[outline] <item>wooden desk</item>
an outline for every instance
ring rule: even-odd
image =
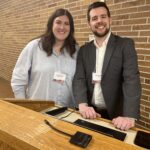
[[[44,110],[44,109],[54,107],[55,103],[52,101],[38,100],[24,99],[7,98],[0,98],[0,99],[5,101],[8,102],[21,106],[26,107],[24,108],[28,108],[30,109],[38,112]]]
[[[141,150],[143,149],[135,146],[112,138],[80,127],[74,125],[57,119],[56,118],[41,114],[32,110],[27,109],[23,107],[15,105],[14,104],[3,101],[0,100],[0,149],[3,150],[75,150],[84,149],[69,143],[70,138],[62,134],[58,133],[50,128],[44,123],[44,119],[46,119],[57,128],[58,128],[63,131],[68,133],[73,134],[77,131],[79,131],[90,134],[94,137],[86,149],[93,150]]]
[[[82,117],[81,116],[79,113],[79,112],[71,110],[71,109],[67,110],[66,111],[55,116],[56,117],[59,119],[69,122],[73,123],[74,122],[78,119],[84,120],[98,125],[111,129],[121,132],[122,132],[126,133],[126,137],[124,141],[122,142],[127,143],[133,145],[136,147],[140,147],[134,144],[134,140],[136,136],[138,130],[143,130],[141,131],[149,132],[141,129],[135,128],[135,127],[127,131],[120,131],[120,130],[115,128],[111,122],[110,120],[102,119],[104,118],[89,119],[85,119]],[[56,106],[49,108],[42,111],[40,112],[44,114],[45,114],[46,111],[50,111],[51,110],[59,108],[57,107],[59,106]]]

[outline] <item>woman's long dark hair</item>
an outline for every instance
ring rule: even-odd
[[[49,57],[52,53],[53,46],[55,43],[55,38],[52,30],[53,26],[53,23],[56,17],[62,16],[66,15],[68,17],[70,25],[70,32],[68,36],[65,40],[64,44],[61,49],[61,51],[64,47],[68,50],[66,51],[70,54],[71,58],[72,56],[76,50],[75,45],[76,45],[76,41],[74,37],[74,25],[73,18],[69,11],[65,9],[57,9],[50,17],[47,24],[47,28],[45,33],[41,36],[41,38],[40,42],[42,43],[42,47],[43,49],[47,54]]]

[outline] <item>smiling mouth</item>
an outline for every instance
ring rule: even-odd
[[[103,29],[105,27],[103,26],[100,26],[96,28],[100,29]]]
[[[101,30],[105,29],[105,26],[96,26],[95,28],[99,30]]]
[[[101,24],[97,24],[95,27],[95,28],[100,29],[104,29],[105,27],[105,25]]]
[[[59,34],[65,34],[65,32],[63,31],[58,31]]]

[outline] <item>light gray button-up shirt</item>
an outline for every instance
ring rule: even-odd
[[[72,82],[75,71],[76,65],[76,58],[77,52],[73,55],[73,59],[66,50],[67,49],[63,49],[62,54],[57,54],[53,49],[53,52],[51,56],[47,56],[46,52],[42,50],[40,45],[39,43],[39,39],[35,39],[27,44],[27,45],[23,50],[20,55],[18,59],[15,67],[13,71],[11,82],[11,85],[16,98],[38,99],[52,100],[56,102],[58,104],[64,106],[74,107],[75,103],[72,92]],[[54,73],[59,71],[62,73],[66,74],[66,79],[64,83],[59,83],[53,80]]]

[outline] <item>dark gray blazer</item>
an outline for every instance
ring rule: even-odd
[[[135,49],[133,40],[126,38],[122,38],[118,36],[111,34],[105,53],[103,66],[102,71],[102,76],[101,85],[103,94],[107,109],[111,119],[118,116],[123,116],[137,118],[139,117],[140,100],[141,92],[141,88],[139,76],[139,72],[138,68],[136,51]],[[92,73],[95,69],[96,57],[96,48],[93,41],[86,44],[81,47],[78,54],[77,61],[76,71],[73,82],[73,90],[75,99],[78,103],[87,103],[91,105],[92,98],[94,86],[92,83]]]

